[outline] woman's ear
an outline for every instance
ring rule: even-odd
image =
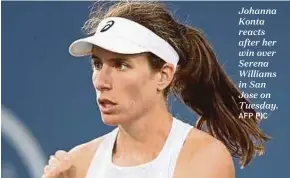
[[[168,87],[172,81],[174,74],[174,66],[172,64],[166,63],[165,63],[158,73],[157,80],[157,90],[160,91],[161,91]]]

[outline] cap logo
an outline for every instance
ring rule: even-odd
[[[111,28],[114,24],[115,22],[113,20],[109,20],[111,21],[108,21],[104,27],[100,30],[100,32],[104,32]]]

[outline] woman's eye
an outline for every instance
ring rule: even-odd
[[[127,64],[123,62],[118,62],[115,64],[115,68],[117,68],[119,70],[125,70],[129,68],[128,64]]]
[[[101,61],[92,59],[91,64],[93,69],[100,70],[101,69],[103,64],[102,63]]]

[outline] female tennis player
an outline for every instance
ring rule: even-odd
[[[116,127],[112,132],[86,143],[77,146],[68,152],[60,150],[50,157],[49,163],[44,169],[44,178],[164,178],[235,178],[235,171],[232,157],[240,158],[240,162],[243,167],[247,165],[257,153],[263,153],[265,143],[269,138],[259,129],[258,124],[261,118],[256,117],[256,111],[239,106],[241,102],[250,103],[244,98],[239,97],[241,93],[218,63],[215,54],[201,32],[190,26],[185,25],[174,20],[164,5],[154,2],[127,2],[117,2],[107,8],[102,8],[96,3],[91,12],[88,20],[84,26],[84,30],[89,36],[72,43],[68,51],[74,56],[81,56],[90,55],[93,70],[92,81],[96,91],[98,104],[103,122],[108,125]],[[171,115],[167,106],[167,95],[171,92],[198,115],[199,119],[196,128]],[[240,117],[241,113],[252,113],[252,117]]]

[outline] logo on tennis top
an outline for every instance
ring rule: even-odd
[[[113,20],[109,20],[111,21],[108,21],[104,27],[102,28],[100,32],[105,32],[106,31],[114,25],[114,21]]]

